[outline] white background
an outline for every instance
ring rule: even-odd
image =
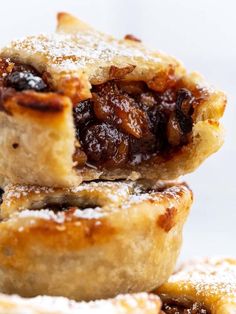
[[[232,0],[185,0],[181,1],[173,0],[158,1],[152,0],[36,0],[5,1],[0,0],[1,7],[0,14],[0,27],[1,31],[0,44],[3,45],[13,38],[28,34],[53,31],[55,27],[55,14],[59,11],[67,11],[92,24],[99,29],[122,37],[128,33],[135,34],[150,46],[163,50],[181,59],[189,70],[196,70],[204,74],[207,79],[214,85],[225,91],[228,96],[228,106],[223,120],[226,128],[226,142],[220,152],[210,158],[194,173],[186,177],[195,194],[195,202],[184,231],[184,242],[181,259],[198,255],[231,255],[236,256],[236,182],[236,91],[236,1]]]

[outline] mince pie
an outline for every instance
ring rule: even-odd
[[[85,183],[73,188],[52,188],[32,186],[7,186],[1,207],[0,238],[0,291],[9,294],[16,293],[22,296],[30,297],[43,294],[68,297],[77,300],[93,300],[103,298],[113,297],[120,293],[128,293],[144,291],[149,291],[164,283],[173,271],[180,250],[182,239],[182,229],[188,215],[192,200],[192,193],[185,184],[171,182],[167,183],[154,183],[117,182],[97,182]]]
[[[162,309],[167,314],[236,314],[236,260],[228,258],[213,258],[192,262],[185,264],[174,274],[170,277],[168,281],[157,290],[158,295],[161,297],[164,303]]]
[[[197,168],[204,159],[219,149],[223,141],[222,129],[218,122],[224,111],[226,99],[223,93],[210,87],[200,75],[195,73],[187,74],[182,64],[166,54],[149,50],[133,36],[127,36],[122,41],[97,31],[68,14],[62,13],[58,15],[58,26],[56,34],[31,36],[13,42],[0,52],[0,172],[2,186],[9,182],[17,184],[28,184],[59,187],[76,186],[82,182],[98,179],[112,180],[117,179],[174,179]]]

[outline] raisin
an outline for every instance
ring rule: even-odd
[[[149,134],[149,135],[140,139],[130,138],[131,147],[131,151],[134,153],[141,153],[152,152],[156,145],[156,138],[154,134],[150,133]]]
[[[189,116],[189,112],[191,108],[192,97],[191,92],[185,89],[181,89],[177,92],[176,107],[176,117],[180,126],[181,130],[185,133],[187,133],[191,132],[193,124],[193,121],[190,115]]]
[[[178,146],[181,142],[183,135],[183,133],[178,122],[175,114],[173,112],[167,124],[166,132],[167,134],[168,143],[173,146]]]
[[[148,113],[150,124],[150,128],[151,132],[155,135],[156,139],[156,151],[160,151],[164,146],[166,139],[165,141],[166,135],[166,129],[167,121],[168,121],[166,116],[156,105],[155,107],[149,110],[148,109]]]
[[[191,132],[193,123],[192,118],[185,115],[182,111],[177,109],[176,112],[176,116],[181,129],[184,133],[188,133]]]
[[[191,100],[192,96],[190,91],[184,88],[182,88],[177,91],[176,107],[179,109],[183,109],[183,108],[185,101],[188,101],[188,105],[190,100]],[[185,114],[187,114],[190,108],[189,108],[187,112],[185,110]]]
[[[75,106],[73,114],[77,133],[77,137],[79,137],[79,133],[81,129],[82,128],[83,128],[88,124],[92,122],[95,118],[91,102],[91,100],[86,100],[82,102]]]
[[[122,164],[127,161],[128,147],[128,137],[120,132],[115,128],[111,125],[104,123],[92,125],[85,129],[81,138],[84,149],[87,155],[89,160],[95,162],[103,163],[107,162],[112,165],[118,165]]]
[[[45,91],[47,88],[47,86],[41,77],[33,73],[26,71],[14,71],[9,74],[6,79],[6,85],[7,87],[11,87],[17,90],[18,91],[26,90]]]

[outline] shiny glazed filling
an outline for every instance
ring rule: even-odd
[[[172,301],[174,302],[163,303],[162,310],[165,314],[210,314],[210,312],[205,309],[202,305],[196,302],[195,303],[183,305],[183,304],[176,302]]]
[[[178,82],[170,82],[166,86],[164,92],[157,92],[150,89],[143,81],[127,81],[115,79],[103,84],[92,86],[92,98],[78,103],[74,107],[73,113],[77,139],[80,144],[76,143],[76,150],[73,157],[76,167],[90,166],[98,168],[103,167],[110,169],[118,168],[124,166],[134,166],[157,155],[166,156],[188,142],[193,123],[192,118],[194,97],[190,90],[178,86]],[[42,76],[31,66],[14,63],[3,59],[0,63],[0,73],[2,77],[0,94],[7,93],[13,90],[17,91],[32,90],[39,92],[46,92],[50,91],[47,81],[47,77],[43,74]]]
[[[186,143],[193,124],[191,116],[193,110],[192,105],[194,99],[190,91],[184,88],[168,88],[164,93],[160,93],[150,90],[144,82],[110,81],[106,83],[92,87],[92,98],[81,102],[74,107],[74,118],[77,134],[77,138],[81,144],[84,154],[79,149],[74,157],[78,164],[78,166],[82,166],[87,162],[99,168],[100,166],[109,168],[113,168],[123,166],[127,164],[134,165],[140,164],[142,161],[150,159],[153,155],[168,153],[173,149]]]

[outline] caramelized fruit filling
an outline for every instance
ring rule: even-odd
[[[86,164],[90,166],[112,168],[120,167],[126,165],[133,166],[156,155],[165,155],[184,144],[188,141],[188,136],[192,129],[193,122],[191,116],[193,112],[193,105],[195,98],[189,90],[178,86],[178,81],[173,87],[173,82],[167,85],[164,92],[156,92],[150,89],[143,81],[131,81],[113,80],[106,83],[92,86],[92,98],[81,102],[74,106],[74,120],[79,146],[76,142],[76,151],[73,158],[77,167],[82,167]],[[45,92],[50,91],[46,75],[40,75],[33,67],[16,63],[3,58],[0,63],[0,87],[1,101],[14,91],[33,90],[39,92]]]
[[[176,302],[172,302],[174,303],[163,303],[162,310],[165,314],[210,314],[210,312],[205,309],[202,305],[196,302],[191,304],[182,305]]]
[[[104,166],[108,168],[113,168],[127,164],[133,165],[138,164],[154,155],[169,152],[170,150],[186,143],[188,134],[191,132],[193,123],[191,116],[193,110],[192,106],[194,98],[189,90],[182,88],[168,88],[164,93],[160,93],[150,90],[144,82],[138,82],[110,81],[106,83],[92,87],[92,98],[79,103],[74,107],[74,119],[77,133],[77,137],[81,144],[84,153],[86,154],[87,162],[97,167]],[[78,166],[84,165],[84,156],[82,156],[80,150],[75,158],[78,162]]]

